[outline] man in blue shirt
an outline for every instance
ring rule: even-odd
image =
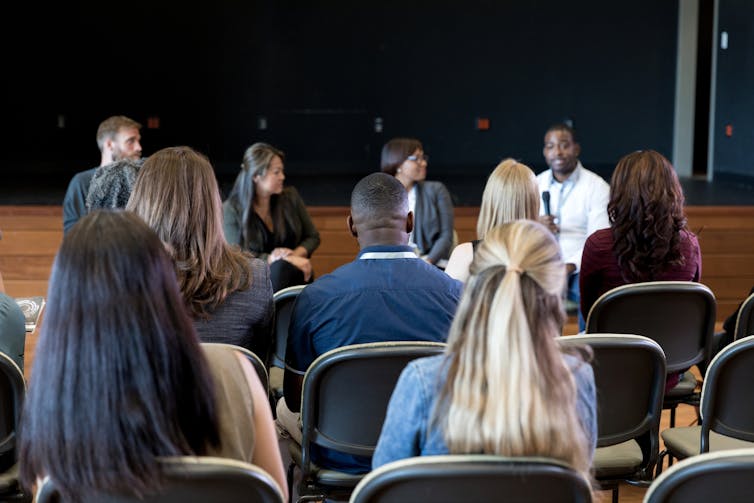
[[[445,342],[461,294],[462,284],[434,266],[420,259],[408,244],[409,235],[413,228],[413,214],[409,211],[406,189],[393,177],[383,173],[374,173],[362,179],[354,188],[351,199],[351,212],[347,223],[352,234],[359,242],[360,252],[356,260],[320,278],[304,289],[297,299],[291,321],[286,352],[286,365],[303,373],[314,360],[323,353],[346,345],[386,341],[426,341]],[[314,449],[312,458],[318,465],[356,473],[370,471],[370,459],[323,449]],[[297,441],[301,441],[298,410],[298,404],[287,404],[282,398],[277,407],[279,424]]]

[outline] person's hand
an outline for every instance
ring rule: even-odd
[[[284,258],[292,254],[294,251],[289,248],[279,247],[274,249],[270,253],[270,258],[271,256],[270,262],[273,262],[282,258]]]
[[[282,258],[287,261],[302,271],[304,275],[304,280],[308,282],[312,275],[312,269],[310,260],[307,258],[298,256],[296,255],[290,254]]]
[[[542,224],[549,228],[550,231],[554,234],[558,234],[560,231],[559,226],[555,222],[555,217],[551,215],[542,215],[538,217],[538,221]]]

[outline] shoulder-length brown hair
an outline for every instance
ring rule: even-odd
[[[188,147],[172,147],[158,151],[147,159],[137,179],[126,209],[135,212],[153,229],[167,246],[175,261],[177,275],[180,288],[191,314],[196,318],[204,318],[232,292],[246,289],[251,285],[252,277],[249,254],[227,244],[223,231],[223,217],[219,190],[212,166],[207,158]]]
[[[634,282],[652,280],[671,265],[680,265],[685,262],[681,250],[681,231],[686,229],[687,221],[683,210],[684,196],[674,168],[666,158],[655,150],[632,152],[620,159],[612,176],[608,212],[614,241],[613,249],[625,280]]]

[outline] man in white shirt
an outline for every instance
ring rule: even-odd
[[[555,124],[548,129],[544,138],[543,154],[550,169],[540,173],[537,177],[540,192],[543,196],[543,203],[540,207],[540,221],[549,227],[558,238],[563,258],[568,270],[568,299],[579,305],[579,275],[582,251],[587,237],[597,230],[609,227],[607,208],[609,197],[609,185],[598,175],[584,168],[579,160],[580,148],[574,129],[566,124]],[[580,331],[584,328],[584,316],[589,313],[579,313],[579,323]]]

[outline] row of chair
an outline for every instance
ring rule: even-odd
[[[315,444],[351,453],[370,455],[376,443],[392,387],[401,370],[410,359],[440,352],[444,345],[435,343],[374,343],[337,349],[318,358],[307,372],[304,385],[302,417],[304,440],[296,461],[306,474],[300,488],[303,502],[352,493],[352,501],[457,501],[458,491],[462,491],[464,501],[487,501],[492,493],[511,495],[510,501],[589,501],[588,484],[569,468],[551,460],[505,459],[492,456],[452,456],[420,458],[391,464],[364,477],[316,468],[305,453]],[[598,400],[598,447],[594,461],[595,479],[608,489],[620,481],[648,482],[652,477],[652,469],[657,459],[659,421],[666,370],[664,354],[656,342],[641,336],[604,334],[560,338],[560,343],[568,347],[591,346]],[[266,477],[242,464],[230,462],[232,475],[223,474],[227,469],[217,460],[170,460],[168,473],[175,474],[179,488],[168,484],[164,491],[177,491],[181,496],[174,500],[163,497],[159,501],[198,501],[188,497],[201,494],[199,487],[209,483],[202,478],[216,472],[231,488],[239,472],[251,472],[262,495],[254,500],[246,487],[245,501],[275,501],[276,485],[265,482]],[[741,372],[754,359],[754,337],[749,337],[727,348],[711,363],[703,394],[703,404],[711,403],[707,398],[720,376],[738,380],[742,375],[725,368],[732,365]],[[679,464],[653,484],[677,482],[679,476],[669,477],[685,464]],[[638,374],[637,380],[628,380],[621,377],[627,368]],[[704,419],[710,418],[710,430],[716,430],[718,424],[704,407]],[[343,383],[353,383],[355,374],[368,390]],[[227,499],[212,497],[211,501],[235,501],[229,488]],[[48,482],[41,493],[54,492]],[[554,477],[549,483],[541,483],[540,477]],[[364,378],[371,375],[380,377],[371,381]]]

